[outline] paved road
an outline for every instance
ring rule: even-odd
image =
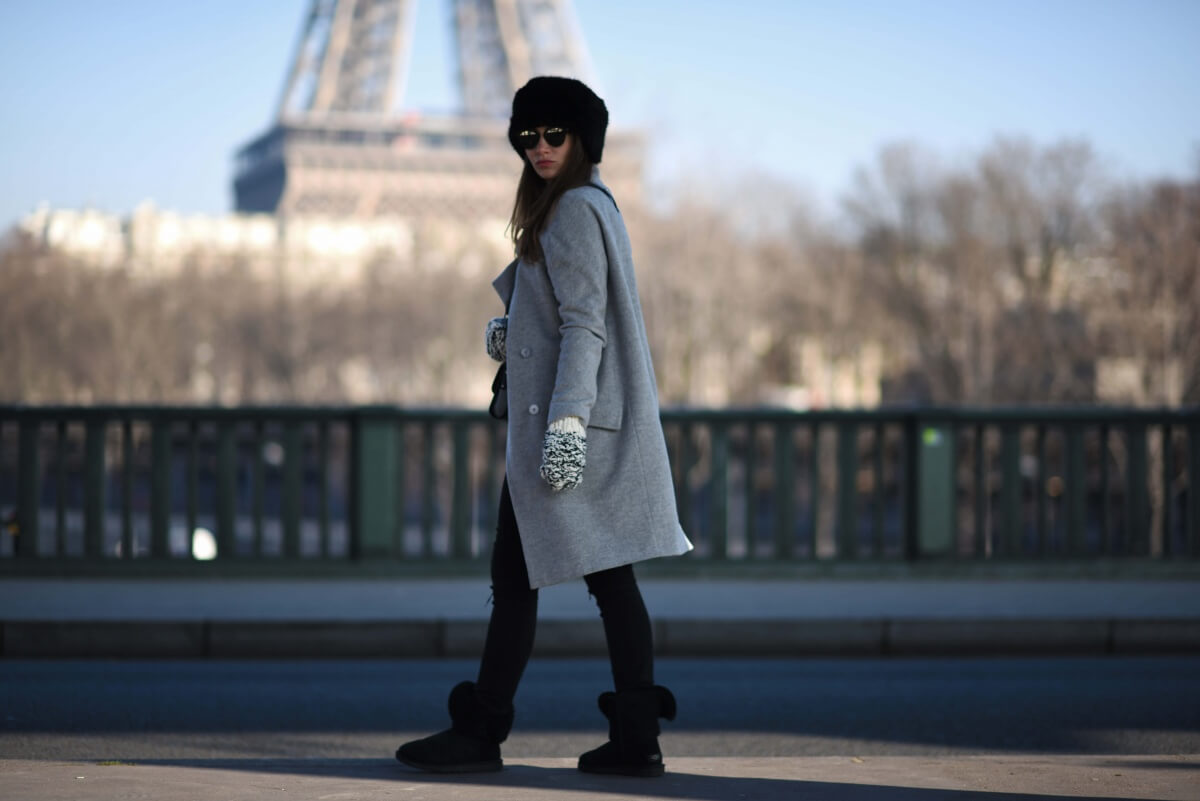
[[[1064,754],[1200,754],[1200,657],[1108,657],[1039,659],[659,660],[659,680],[676,690],[682,714],[663,737],[666,753],[678,756],[958,755],[1033,752]],[[456,680],[473,677],[474,661],[133,661],[0,661],[0,759],[119,760],[255,758],[367,759],[390,754],[401,740],[445,726],[444,695]],[[600,660],[534,660],[520,692],[517,727],[505,748],[506,757],[571,757],[601,741],[604,729],[593,699],[608,684],[607,665]]]

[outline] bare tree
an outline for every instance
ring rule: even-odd
[[[802,194],[764,176],[746,176],[711,198],[684,186],[671,212],[628,214],[643,305],[663,404],[738,405],[769,401],[772,387],[794,387],[812,380],[808,355],[815,344],[825,360],[853,360],[870,343],[884,343],[885,401],[989,404],[1112,401],[1177,405],[1200,402],[1200,173],[1192,179],[1113,188],[1087,143],[1070,141],[1040,147],[1026,139],[1003,137],[967,163],[946,168],[935,155],[910,142],[889,146],[855,176],[839,221],[820,220]],[[508,258],[497,238],[432,224],[415,227],[412,257],[379,256],[356,280],[296,281],[293,270],[312,265],[258,264],[198,251],[177,268],[92,267],[14,233],[0,245],[0,401],[13,402],[377,403],[485,405],[493,369],[480,343],[483,324],[502,310],[488,282]],[[1105,377],[1117,374],[1128,379],[1118,395]]]
[[[1096,320],[1097,335],[1109,355],[1127,358],[1139,371],[1139,388],[1130,401],[1166,405],[1200,402],[1200,177],[1190,182],[1161,182],[1152,186],[1127,189],[1113,194],[1104,212],[1107,242],[1106,257],[1098,267],[1103,277],[1089,301]]]
[[[1095,357],[1080,305],[1080,269],[1095,245],[1094,222],[1102,176],[1088,146],[1070,141],[1040,151],[1027,140],[1001,139],[981,155],[973,169],[942,172],[933,159],[910,144],[884,148],[873,171],[862,170],[844,206],[857,231],[857,246],[865,266],[864,287],[892,328],[892,362],[912,377],[899,397],[910,400],[976,403],[1090,401],[1094,382],[1089,367]]]

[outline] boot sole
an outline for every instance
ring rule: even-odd
[[[501,759],[478,762],[462,763],[440,764],[424,763],[409,759],[397,754],[396,759],[406,765],[426,772],[447,774],[460,773],[472,773],[495,772],[502,771],[503,763]]]
[[[637,777],[662,777],[665,772],[665,766],[661,764],[653,764],[635,767],[631,766],[587,766],[580,764],[577,769],[585,773],[609,775],[623,775]]]

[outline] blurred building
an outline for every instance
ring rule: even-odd
[[[417,0],[311,0],[270,128],[237,151],[234,173],[235,213],[227,215],[188,215],[143,204],[126,216],[91,210],[39,209],[18,224],[33,239],[90,264],[145,273],[168,272],[221,259],[267,277],[279,277],[296,284],[326,280],[356,281],[368,266],[384,262],[404,268],[440,265],[464,270],[499,269],[512,251],[504,236],[521,164],[506,139],[507,119],[513,93],[533,75],[552,74],[591,80],[583,43],[568,0],[452,0],[461,113],[434,118],[401,109]],[[643,140],[637,132],[612,130],[605,141],[604,177],[626,208],[636,209],[641,202]],[[483,250],[496,253],[492,264],[456,263],[453,254]]]
[[[299,38],[272,126],[238,152],[234,186],[237,210],[282,215],[321,215],[362,219],[429,217],[505,221],[510,211],[520,166],[507,141],[506,132],[511,97],[533,75],[562,75],[591,81],[583,42],[567,0],[454,0],[452,4],[461,113],[437,118],[397,111],[402,101],[416,0],[313,0]],[[641,194],[641,138],[635,134],[613,130],[605,144],[605,177],[625,204],[638,204]]]
[[[126,270],[134,274],[149,276],[176,273],[187,265],[201,269],[213,264],[235,264],[264,280],[279,280],[301,286],[317,282],[355,283],[369,267],[383,263],[400,270],[426,269],[433,265],[450,265],[468,275],[505,261],[511,249],[500,224],[493,220],[456,221],[429,217],[364,219],[318,215],[279,216],[270,214],[188,215],[158,208],[147,201],[125,216],[98,211],[41,208],[21,220],[17,227],[36,241],[94,267]],[[490,266],[467,261],[460,264],[446,258],[446,254],[481,251],[492,255]]]

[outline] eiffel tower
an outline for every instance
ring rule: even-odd
[[[236,211],[339,218],[434,217],[462,220],[507,219],[521,165],[505,137],[512,94],[533,75],[548,74],[588,79],[584,49],[567,0],[451,0],[462,110],[458,115],[434,116],[399,111],[408,66],[416,0],[311,0],[271,128],[237,152],[234,184]],[[604,176],[623,203],[638,204],[641,194],[642,139],[637,133],[610,131],[605,145]]]

